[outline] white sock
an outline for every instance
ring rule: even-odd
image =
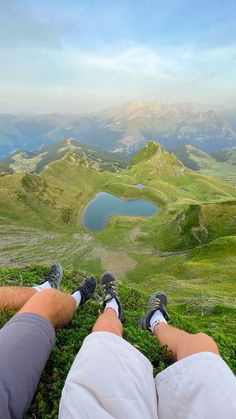
[[[50,283],[47,281],[46,280],[43,284],[34,286],[33,288],[36,289],[37,292],[39,292],[45,289],[49,289],[52,288]]]
[[[155,326],[159,323],[161,322],[166,323],[167,323],[167,322],[164,317],[161,311],[160,310],[156,310],[153,314],[150,320],[150,328],[153,334],[154,332]]]
[[[77,291],[75,291],[71,296],[75,299],[76,303],[76,308],[78,307],[80,303],[82,298],[81,293],[79,290]]]
[[[113,298],[106,303],[105,304],[105,309],[110,308],[112,308],[116,313],[118,318],[119,316],[119,308],[117,302],[115,298]]]

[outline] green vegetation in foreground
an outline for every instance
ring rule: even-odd
[[[37,418],[52,419],[57,418],[59,398],[65,379],[75,357],[85,337],[90,333],[97,316],[99,305],[96,301],[90,301],[77,312],[70,323],[62,330],[57,332],[56,345],[42,374],[38,390],[31,406],[24,419]],[[232,369],[236,372],[235,352],[236,354],[235,329],[229,329],[228,333],[224,335],[219,327],[212,324],[213,318],[219,318],[219,326],[225,324],[232,316],[232,310],[227,310],[219,303],[212,312],[203,309],[200,302],[190,300],[185,304],[181,304],[181,316],[175,312],[174,296],[170,296],[169,312],[171,317],[171,324],[193,333],[201,331],[208,332],[217,342],[223,357]],[[145,355],[153,363],[155,375],[171,364],[171,359],[165,347],[158,345],[154,337],[150,333],[138,329],[136,324],[137,320],[146,308],[148,294],[120,283],[120,297],[126,312],[126,319],[124,325],[124,337]],[[47,271],[46,267],[40,265],[22,268],[0,269],[1,285],[20,285],[31,286],[40,281]],[[86,274],[81,272],[73,272],[65,270],[63,284],[63,291],[70,292],[83,279]],[[10,318],[11,313],[3,312],[0,316],[0,327]],[[196,253],[195,258],[200,257]]]

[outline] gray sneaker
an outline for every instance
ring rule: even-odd
[[[78,288],[74,291],[72,292],[75,293],[76,291],[80,291],[81,295],[81,299],[80,306],[82,305],[89,299],[94,295],[96,289],[97,281],[95,277],[91,276],[83,280]]]
[[[140,318],[138,322],[138,326],[143,329],[151,331],[150,326],[150,320],[153,314],[156,310],[160,310],[167,322],[169,320],[169,316],[166,310],[167,302],[167,296],[162,292],[155,292],[150,298],[148,302],[148,306],[147,311],[144,316]]]
[[[55,289],[60,290],[60,284],[62,280],[63,272],[62,266],[58,263],[54,264],[53,264],[50,269],[43,282],[43,283],[47,281],[50,283],[51,287]]]
[[[118,283],[113,273],[109,272],[105,272],[102,276],[101,281],[101,289],[103,300],[103,307],[105,308],[107,302],[111,300],[113,298],[115,298],[119,309],[119,318],[123,323],[124,319],[124,311],[118,297]]]

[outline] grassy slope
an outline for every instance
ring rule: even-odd
[[[174,154],[181,160],[184,165],[190,169],[198,171],[204,175],[216,176],[231,183],[235,185],[236,183],[236,170],[234,161],[235,155],[235,151],[227,152],[221,152],[210,155],[192,146],[187,144],[188,145],[183,145],[173,149]]]
[[[132,286],[136,285],[145,290],[154,291],[157,287],[166,291],[178,313],[189,317],[189,321],[193,324],[199,324],[199,326],[212,328],[221,331],[226,335],[236,332],[235,278],[234,273],[236,270],[236,236],[227,236],[215,240],[208,244],[198,247],[190,253],[173,256],[164,257],[154,253],[147,255],[136,255],[137,264],[135,268],[127,273],[127,280]],[[224,320],[222,323],[222,315],[224,312]]]
[[[45,145],[37,151],[33,153],[19,151],[13,154],[3,161],[0,161],[0,172],[10,171],[11,172],[41,172],[47,165],[64,157],[68,152],[72,152],[82,154],[87,161],[88,165],[103,170],[109,170],[113,172],[119,171],[120,167],[127,167],[128,160],[126,156],[111,153],[100,150],[91,146],[90,147],[75,140],[71,139],[66,139],[68,140],[59,141],[49,145]]]
[[[68,326],[57,333],[57,342],[44,371],[42,375],[36,396],[29,410],[25,416],[25,419],[34,417],[48,419],[57,418],[58,404],[62,387],[69,369],[77,352],[81,346],[83,340],[91,331],[99,305],[97,301],[91,301],[78,311]],[[188,305],[183,302],[179,307],[180,317],[173,304],[174,298],[171,294],[169,311],[171,318],[171,323],[190,332],[196,332],[204,330],[215,338],[220,348],[222,356],[235,372],[236,370],[235,356],[236,346],[234,335],[235,329],[229,329],[227,334],[219,327],[232,318],[232,311],[222,306],[221,301],[210,311],[208,306],[204,311],[197,301],[189,299]],[[144,311],[146,306],[148,294],[120,283],[120,297],[126,312],[126,319],[124,325],[124,337],[152,361],[154,368],[154,373],[160,372],[172,362],[165,348],[157,345],[154,337],[147,332],[138,329],[136,325],[137,320]],[[47,270],[42,266],[34,266],[24,269],[4,269],[0,271],[1,283],[7,285],[25,285],[30,286],[40,281]],[[80,281],[84,277],[84,273],[65,271],[63,286],[64,292],[70,292]],[[0,315],[0,324],[4,324],[6,320],[10,317],[10,313],[5,312]],[[213,319],[218,316],[222,321],[213,324]],[[196,253],[195,259],[200,256]]]
[[[218,161],[221,162],[225,162],[229,163],[233,165],[236,165],[236,150],[234,149],[230,150],[224,150],[214,153],[210,154]]]

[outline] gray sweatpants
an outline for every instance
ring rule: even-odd
[[[0,331],[0,419],[21,419],[31,403],[35,392],[43,369],[47,361],[55,342],[55,332],[53,326],[45,319],[38,315],[30,313],[16,314]]]

